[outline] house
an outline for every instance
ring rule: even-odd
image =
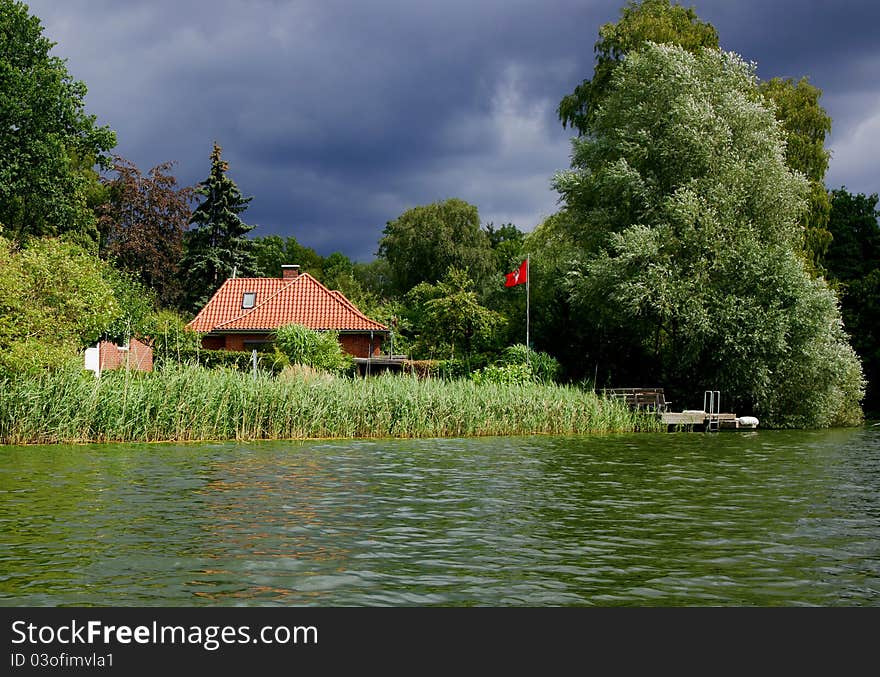
[[[366,358],[379,355],[382,341],[389,332],[388,327],[367,317],[340,292],[330,290],[308,273],[300,273],[298,265],[283,265],[281,278],[228,278],[187,327],[203,334],[202,345],[204,349],[222,349],[239,351],[262,347],[272,342],[274,332],[283,325],[300,324],[314,330],[339,331],[339,341],[344,351],[355,357]]]
[[[122,368],[140,371],[153,371],[153,351],[151,346],[144,342],[132,337],[126,344],[121,346],[109,341],[101,341],[95,346],[85,350],[85,369],[92,371],[98,376],[103,371]]]

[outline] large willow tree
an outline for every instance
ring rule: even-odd
[[[610,87],[614,71],[630,52],[637,51],[648,42],[677,45],[695,53],[706,47],[719,48],[719,36],[714,26],[701,20],[693,8],[686,8],[669,0],[629,0],[621,10],[619,21],[602,25],[594,48],[596,61],[592,79],[585,80],[561,100],[557,111],[563,126],[569,126],[582,135],[588,135],[593,121]],[[831,235],[827,228],[831,208],[830,199],[824,185],[830,154],[825,148],[826,135],[831,131],[831,118],[819,103],[822,92],[805,78],[798,80],[774,78],[760,84],[761,92],[772,107],[785,133],[787,166],[804,174],[809,181],[808,208],[801,215],[803,252],[814,273],[822,271],[819,262],[831,242]]]
[[[601,335],[615,336],[617,355],[640,355],[641,381],[658,382],[674,389],[681,405],[697,404],[704,388],[721,389],[726,402],[741,413],[753,412],[772,426],[824,426],[857,422],[863,387],[860,365],[843,330],[836,297],[823,281],[810,275],[799,252],[802,230],[799,219],[807,203],[808,181],[786,167],[784,133],[760,94],[754,68],[736,55],[709,48],[690,53],[681,47],[648,43],[617,66],[602,105],[595,113],[588,133],[573,140],[572,170],[558,174],[554,182],[566,202],[568,236],[581,253],[567,280],[571,302],[581,322]]]

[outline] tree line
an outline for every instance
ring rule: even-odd
[[[720,49],[718,31],[690,10],[666,0],[628,2],[617,21],[600,27],[594,72],[559,102],[559,121],[574,132],[571,166],[553,178],[562,208],[528,233],[513,224],[482,224],[477,207],[455,198],[414,207],[386,223],[373,262],[356,262],[338,251],[325,257],[293,237],[257,236],[243,218],[249,202],[231,178],[219,144],[213,145],[207,179],[192,188],[177,184],[170,161],[145,172],[113,153],[115,134],[84,111],[85,85],[73,79],[25,4],[1,0],[4,45],[0,61],[0,369],[45,369],[91,340],[174,325],[177,333],[228,276],[279,276],[282,263],[295,263],[393,329],[394,350],[420,359],[446,359],[461,374],[492,365],[525,339],[525,287],[504,288],[504,275],[530,255],[532,347],[558,360],[562,378],[601,386],[664,385],[674,401],[696,406],[703,389],[721,389],[738,413],[754,413],[775,425],[818,426],[858,422],[867,377],[867,407],[878,406],[880,250],[877,197],[825,188],[831,120],[820,104],[821,91],[805,78],[760,80],[746,60]],[[61,292],[40,279],[61,262],[69,269]],[[77,305],[98,303],[104,314],[94,317]]]

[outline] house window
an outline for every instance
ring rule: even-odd
[[[242,309],[249,309],[254,307],[255,303],[256,293],[254,292],[246,292],[243,294],[242,305]]]

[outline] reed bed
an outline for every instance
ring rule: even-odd
[[[288,379],[188,366],[174,366],[151,373],[107,372],[99,379],[79,371],[0,381],[0,444],[343,438],[400,438],[617,432],[661,429],[657,418],[632,412],[626,406],[573,386],[543,385],[476,384],[466,380],[419,379],[408,376],[386,376],[364,379]]]

